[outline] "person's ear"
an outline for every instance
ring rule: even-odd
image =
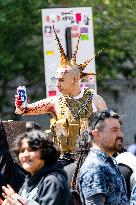
[[[96,129],[92,131],[92,135],[95,139],[96,138],[99,136],[99,131]]]

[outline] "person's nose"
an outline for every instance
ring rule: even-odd
[[[121,130],[119,130],[118,134],[118,138],[119,137],[123,139],[124,138],[123,131]]]
[[[56,87],[60,87],[60,83],[57,79],[56,83]]]
[[[58,86],[58,80],[56,80],[56,86]]]
[[[24,149],[23,155],[26,157],[30,156],[29,155],[29,151],[26,149],[25,151]]]

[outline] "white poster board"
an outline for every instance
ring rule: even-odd
[[[66,40],[65,36],[66,28],[70,28],[71,30],[72,53],[74,51],[78,39],[78,35],[81,33],[79,48],[77,54],[77,62],[78,64],[82,63],[87,60],[88,60],[93,56],[94,52],[94,40],[93,29],[92,12],[92,8],[88,7],[81,7],[77,8],[60,8],[46,9],[42,9],[42,21],[43,43],[44,52],[45,72],[45,79],[47,96],[54,96],[58,94],[56,90],[56,85],[55,74],[57,69],[60,65],[60,54],[54,34],[52,27],[54,26],[66,54]],[[95,76],[88,77],[88,79],[81,81],[81,87],[88,87],[93,88],[96,92],[96,80]],[[95,63],[93,59],[90,64],[86,67],[85,72],[95,72]]]

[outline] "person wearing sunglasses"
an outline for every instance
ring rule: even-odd
[[[126,205],[136,203],[136,194],[133,190],[133,195],[130,201],[127,197],[126,186],[125,181],[123,176],[122,176],[116,161],[113,158],[113,153],[118,152],[122,149],[123,145],[123,140],[122,121],[120,115],[110,110],[105,110],[101,112],[96,112],[91,115],[88,120],[89,132],[92,142],[92,146],[88,155],[85,161],[81,167],[78,181],[79,183],[79,189],[82,201],[86,205]]]

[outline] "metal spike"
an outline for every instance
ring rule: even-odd
[[[81,35],[81,34],[80,32],[78,39],[76,47],[71,60],[73,64],[76,64],[76,57],[78,49],[80,37]]]
[[[55,39],[57,42],[59,49],[61,57],[61,66],[64,67],[67,65],[67,57],[61,44],[57,34],[53,25],[53,30],[55,34]]]
[[[82,64],[80,64],[78,65],[81,72],[82,71],[85,69],[85,68],[95,57],[97,55],[101,52],[102,52],[103,49],[99,51],[93,55],[91,59],[86,61]]]

